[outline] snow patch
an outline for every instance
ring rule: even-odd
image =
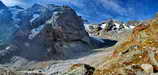
[[[31,30],[31,33],[28,38],[31,39],[32,39],[37,35],[41,32],[40,31],[44,28],[44,25],[40,25],[39,27]]]
[[[4,49],[8,50],[12,47],[9,46]]]
[[[128,25],[127,27],[126,24],[123,24],[123,25],[125,29],[129,29]]]
[[[103,29],[108,25],[106,24],[102,24],[101,27]]]
[[[114,23],[117,29],[118,28],[120,27],[120,24],[118,23]]]
[[[89,26],[91,25],[87,24],[84,24],[84,26],[85,30],[90,31]]]
[[[37,18],[41,15],[38,14],[34,14],[32,19],[30,21],[31,23]]]
[[[129,25],[131,26],[128,26],[132,29],[136,26]]]

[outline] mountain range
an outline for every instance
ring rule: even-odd
[[[114,18],[106,19],[101,22],[97,23],[87,22],[87,20],[92,21],[96,20],[97,22],[104,18],[100,18],[100,14],[109,13],[115,15],[126,16],[122,11],[121,7],[115,6],[115,9],[105,9],[108,10],[115,11],[115,13],[111,12],[105,12],[101,9],[106,6],[101,3],[94,3],[97,1],[91,0],[84,1],[80,0],[81,3],[87,4],[85,9],[80,9],[83,7],[77,7],[70,3],[70,7],[65,5],[61,6],[53,4],[34,4],[27,8],[23,8],[19,6],[7,6],[0,1],[0,75],[7,75],[5,74],[14,75],[153,75],[157,75],[158,67],[158,62],[157,64],[158,56],[157,51],[158,47],[157,30],[158,26],[157,25],[158,20],[157,16],[153,19],[141,21],[134,20],[126,22],[121,21]],[[91,13],[93,11],[87,11],[90,7],[94,10],[100,9],[101,12]],[[116,8],[120,8],[121,11],[116,11]],[[107,18],[107,15],[101,15],[102,17]],[[90,17],[89,15],[95,16],[95,18]],[[111,1],[108,7],[112,4],[113,5]],[[95,7],[100,6],[101,7]]]

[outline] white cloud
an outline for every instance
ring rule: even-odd
[[[1,0],[2,2],[8,6],[19,5],[24,4],[24,3],[20,1],[22,0]]]
[[[128,9],[121,6],[114,0],[97,0],[107,9],[112,10],[117,13],[118,13],[123,16],[126,16],[127,15]]]
[[[53,3],[63,5],[71,5],[69,4],[74,5],[80,7],[84,6],[84,4],[80,3],[80,0],[37,0],[43,3],[48,3],[46,4],[51,3]]]
[[[63,5],[70,5],[68,4],[74,5],[80,7],[82,7],[84,5],[78,1],[80,0],[1,0],[2,2],[8,6],[19,5],[24,6],[22,7],[26,7],[30,6],[35,3],[44,4],[51,4],[51,3]]]
[[[136,14],[135,15],[136,11],[132,6],[129,6],[125,7],[119,4],[119,3],[123,3],[119,0],[0,0],[3,1],[6,5],[10,6],[17,5],[21,5],[23,7],[28,7],[32,5],[33,3],[46,4],[52,4],[63,5],[76,6],[78,8],[77,12],[81,15],[87,18],[91,18],[90,19],[93,17],[94,18],[98,17],[96,18],[101,18],[103,17],[108,18],[106,17],[115,18],[128,18],[130,17],[135,18]],[[102,7],[102,9],[100,12],[100,7]],[[104,11],[105,9],[105,13]],[[93,16],[90,16],[91,15]]]

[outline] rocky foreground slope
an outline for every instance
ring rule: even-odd
[[[79,64],[73,65],[71,69],[70,68],[70,73],[78,75],[77,73],[83,73],[89,75],[157,75],[158,69],[158,48],[158,18],[156,18],[152,20],[146,25],[140,24],[142,25],[137,26],[134,28],[132,33],[127,40],[118,46],[114,51],[111,56],[103,58],[103,60],[106,59],[106,60],[97,66],[95,67],[88,66],[88,69],[87,66],[84,64]],[[97,64],[97,61],[96,62]]]

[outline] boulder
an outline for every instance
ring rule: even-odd
[[[142,64],[141,67],[145,72],[149,73],[153,73],[153,66],[150,64]]]

